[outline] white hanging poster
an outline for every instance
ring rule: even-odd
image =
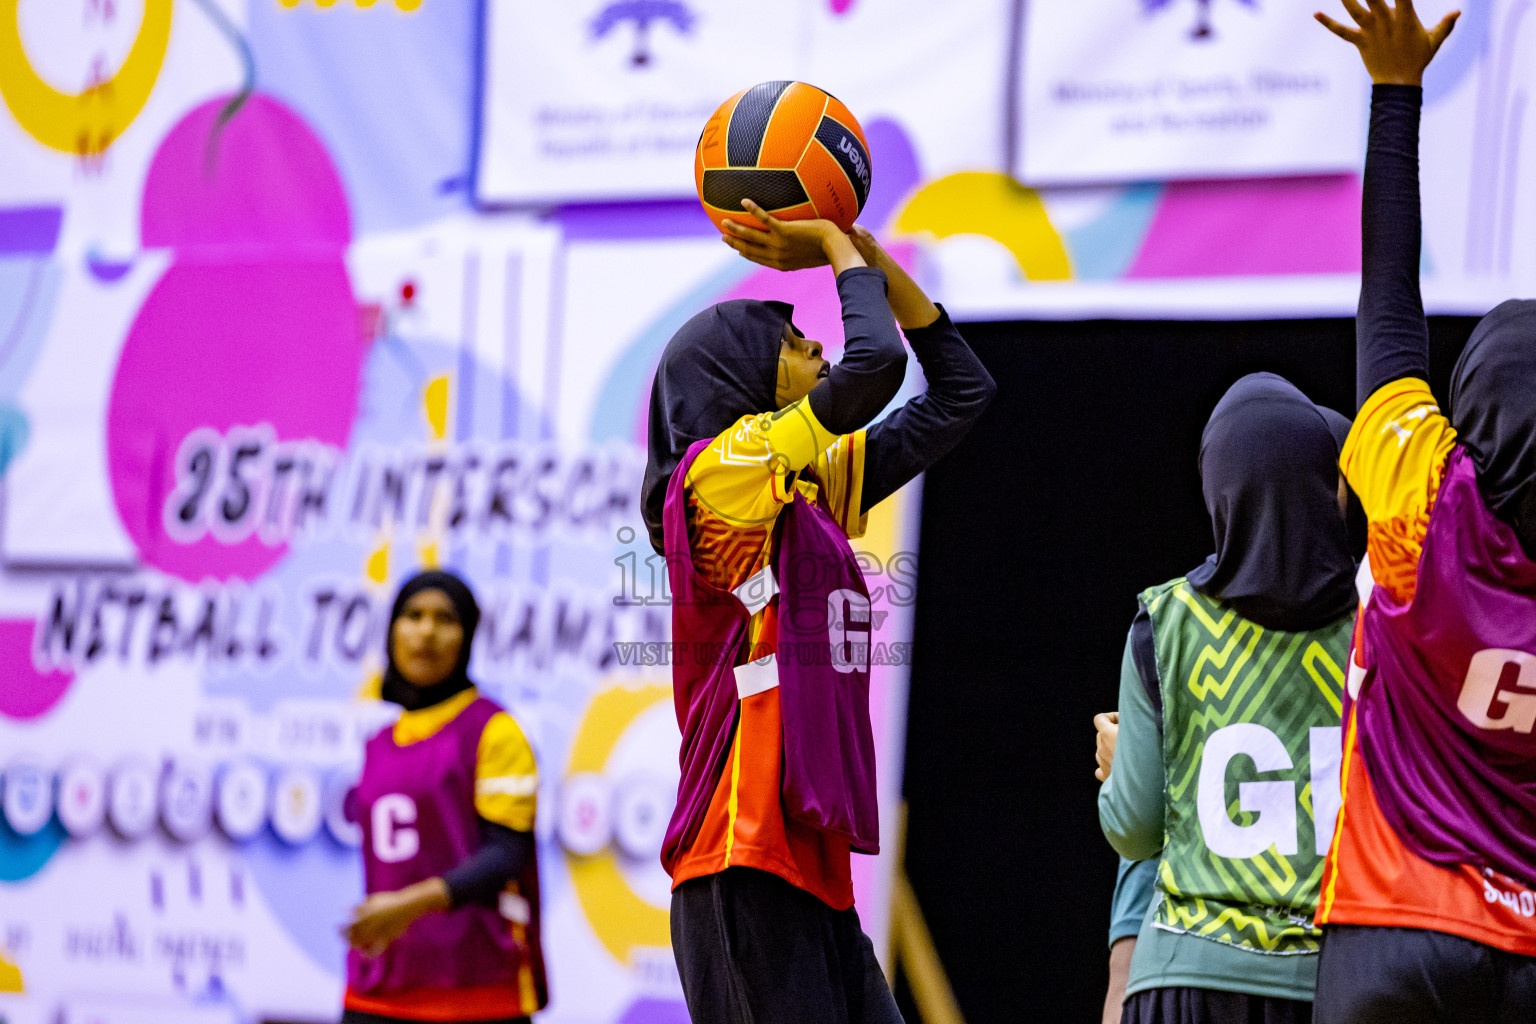
[[[1357,53],[1312,21],[1312,8],[1270,0],[1088,0],[1082,3],[1029,2],[1024,9],[1016,164],[1023,182],[1033,185],[1351,173],[1359,168],[1368,86]]]
[[[482,205],[604,200],[679,199],[693,196],[693,152],[708,116],[731,95],[760,81],[799,78],[805,47],[805,2],[745,3],[732,0],[576,0],[551,5],[492,0],[485,13],[476,196]]]

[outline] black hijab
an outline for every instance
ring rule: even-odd
[[[1339,440],[1335,439],[1344,417],[1321,410],[1285,379],[1271,373],[1255,373],[1237,380],[1217,405],[1203,433],[1199,464],[1205,501],[1213,523],[1216,552],[1187,576],[1193,588],[1231,606],[1237,613],[1267,629],[1302,632],[1332,622],[1355,606],[1354,561],[1350,558],[1346,527],[1337,505]]]
[[[402,584],[392,608],[385,640],[387,665],[381,689],[381,698],[399,704],[408,711],[430,707],[473,686],[467,675],[473,640],[480,616],[478,605],[469,587],[457,576],[446,571],[428,570],[417,574]],[[416,686],[402,676],[395,665],[392,638],[394,622],[401,617],[406,602],[415,594],[432,589],[441,591],[450,599],[463,629],[463,641],[456,664],[448,676],[438,683],[425,687]]]
[[[1491,513],[1507,523],[1514,523],[1522,500],[1526,498],[1536,477],[1536,300],[1512,300],[1501,303],[1483,318],[1473,332],[1452,373],[1449,415],[1460,442],[1473,457],[1479,490]],[[1520,531],[1529,551],[1531,539],[1536,539],[1536,523],[1522,523]]]
[[[789,323],[793,307],[777,301],[734,300],[715,305],[694,316],[672,337],[661,357],[651,391],[648,436],[648,459],[642,490],[642,511],[654,550],[663,552],[663,508],[670,475],[693,442],[719,434],[745,415],[774,410],[778,362],[785,324]]]

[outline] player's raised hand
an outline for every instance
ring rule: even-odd
[[[1431,30],[1426,30],[1414,10],[1413,0],[1398,0],[1391,6],[1384,0],[1348,0],[1341,0],[1356,27],[1342,24],[1319,11],[1313,17],[1335,34],[1358,48],[1372,81],[1377,84],[1421,85],[1423,72],[1452,30],[1460,14],[1459,10],[1450,12]]]
[[[801,220],[779,220],[750,199],[745,199],[742,204],[747,213],[763,225],[761,229],[736,220],[722,221],[727,233],[723,238],[728,245],[750,261],[778,270],[799,270],[831,264],[838,273],[851,266],[867,265],[849,238],[830,221],[821,219]]]
[[[725,242],[748,260],[777,270],[796,270],[827,265],[828,261],[822,242],[825,231],[835,228],[829,221],[819,220],[780,221],[749,199],[741,204],[750,216],[740,220],[726,219],[721,223],[728,233],[724,237]],[[754,217],[763,227],[747,223]]]
[[[1096,757],[1097,767],[1095,773],[1096,779],[1102,782],[1108,779],[1111,772],[1118,732],[1118,712],[1099,713],[1094,718],[1094,724],[1097,732],[1096,743]]]
[[[855,224],[848,234],[855,247],[868,265],[872,267],[882,267],[888,259],[884,249],[876,238],[868,229],[861,225]]]

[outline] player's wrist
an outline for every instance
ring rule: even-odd
[[[817,239],[824,253],[830,258],[835,250],[840,250],[845,242],[850,248],[852,244],[842,232],[831,221],[819,221],[817,228]]]
[[[408,887],[408,905],[415,917],[434,911],[451,909],[451,894],[446,881],[441,877],[433,877]]]
[[[823,237],[823,252],[837,275],[848,269],[868,266],[864,258],[849,238],[831,225],[831,230]]]

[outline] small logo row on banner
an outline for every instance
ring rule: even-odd
[[[353,848],[361,842],[361,828],[346,815],[346,796],[357,780],[353,771],[290,766],[273,770],[251,759],[238,760],[212,768],[202,764],[171,759],[158,764],[143,757],[128,757],[105,770],[92,758],[78,756],[54,772],[34,763],[14,762],[5,768],[0,790],[0,811],[11,831],[26,837],[41,831],[56,814],[61,826],[75,839],[88,839],[107,825],[120,838],[132,841],[144,838],[158,823],[173,840],[190,843],[207,837],[216,827],[230,841],[242,843],[256,838],[268,824],[279,839],[293,845],[307,843],[324,830],[339,844]]]
[[[27,761],[12,762],[0,776],[0,813],[13,833],[25,837],[41,832],[55,815],[69,836],[82,841],[107,828],[122,840],[141,840],[159,825],[172,840],[194,843],[217,831],[229,841],[243,843],[257,838],[268,824],[279,839],[293,846],[309,842],[323,831],[342,846],[357,847],[363,834],[347,806],[347,796],[358,780],[355,770],[290,766],[274,769],[248,758],[213,766],[171,758],[159,763],[144,757],[128,757],[106,769],[90,757],[69,758],[56,772]],[[553,833],[568,853],[588,857],[610,846],[631,859],[648,860],[658,857],[675,798],[675,782],[640,773],[616,783],[599,774],[579,773],[563,781]]]

